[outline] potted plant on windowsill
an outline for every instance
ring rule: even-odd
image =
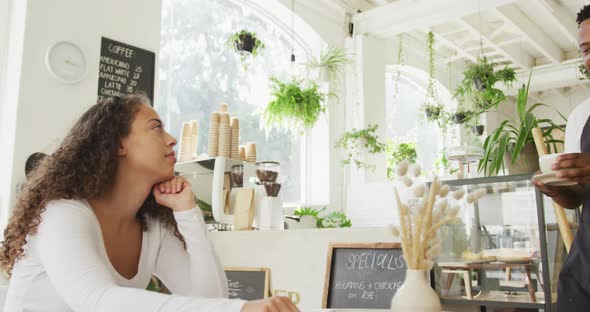
[[[261,53],[265,46],[262,42],[257,36],[255,32],[251,32],[244,29],[240,31],[234,33],[226,40],[226,45],[233,48],[240,56],[240,60],[243,65],[247,70],[247,66],[245,63],[247,57],[250,56],[255,57]]]
[[[273,100],[267,106],[262,117],[269,129],[276,128],[280,128],[299,131],[313,128],[320,116],[325,110],[324,102],[326,95],[321,93],[317,84],[312,81],[293,80],[289,82],[283,82],[273,77],[271,79]]]
[[[563,143],[563,141],[554,139],[551,132],[555,129],[564,129],[550,119],[541,119],[536,117],[533,113],[536,108],[541,107],[551,107],[545,104],[537,103],[527,108],[528,95],[531,77],[530,75],[527,84],[519,89],[516,101],[517,115],[517,119],[509,119],[502,121],[498,127],[484,140],[484,157],[479,161],[478,171],[483,172],[487,175],[493,175],[498,173],[504,166],[507,167],[510,174],[529,172],[535,172],[538,168],[538,159],[532,133],[532,129],[537,127],[543,129],[543,135],[549,151],[556,150],[556,143]],[[565,123],[566,118],[556,110]]]

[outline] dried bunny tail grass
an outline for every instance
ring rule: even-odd
[[[412,173],[414,177],[416,177],[420,176],[422,170],[420,165],[418,164],[414,164],[416,165],[413,165],[412,169]]]
[[[437,204],[438,211],[443,211],[440,213],[444,213],[448,207],[448,200],[444,199]]]
[[[481,198],[487,194],[487,189],[485,188],[480,188],[472,192],[476,200]]]
[[[439,195],[441,198],[445,198],[449,193],[450,191],[450,187],[446,184],[442,186],[440,190]]]
[[[426,187],[422,182],[421,184],[415,185],[414,190],[414,196],[420,198],[424,197],[424,196],[426,193]]]
[[[409,214],[409,209],[406,205],[402,204],[399,195],[397,188],[394,188],[395,197],[398,206],[400,223],[401,231],[401,241],[402,247],[408,268],[415,268],[414,260],[413,260],[410,242],[409,239],[411,239],[408,234],[411,233],[411,218]]]
[[[409,161],[406,159],[405,159],[398,165],[397,170],[397,175],[401,177],[406,176],[407,173],[410,165]]]
[[[442,186],[440,182],[436,176],[432,183],[431,188],[432,186],[435,190],[435,195],[440,195],[441,188]]]
[[[468,194],[466,198],[466,202],[469,204],[473,204],[476,200],[476,198],[474,194]]]
[[[395,226],[393,226],[392,229],[392,233],[395,237],[399,237],[401,236],[400,234],[400,230]]]
[[[413,183],[413,181],[410,177],[406,176],[403,176],[402,179],[403,184],[407,187],[411,187]]]
[[[452,197],[456,200],[458,200],[462,199],[465,194],[465,191],[462,189],[458,189],[460,190],[457,190],[452,193]]]
[[[418,237],[414,236],[414,248],[415,254],[419,255],[419,265],[422,265],[426,251],[427,247],[425,239],[427,239],[427,233],[432,225],[433,207],[435,203],[436,195],[439,193],[441,185],[438,177],[435,177],[432,183],[425,203],[423,207],[423,211],[419,214],[416,221],[416,225]]]

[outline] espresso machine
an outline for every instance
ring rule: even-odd
[[[220,224],[220,228],[238,230],[249,230],[253,229],[268,230],[284,230],[283,207],[282,195],[280,191],[281,185],[278,181],[280,170],[279,163],[271,161],[261,161],[256,164],[224,157],[215,157],[178,163],[174,166],[176,173],[186,178],[191,183],[193,192],[199,200],[210,204],[213,216],[216,222]]]

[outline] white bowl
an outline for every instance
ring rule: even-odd
[[[560,155],[562,155],[565,153],[555,153],[553,154],[549,154],[539,157],[539,162],[540,168],[543,174],[546,174],[556,172],[560,170],[554,170],[550,167],[556,162],[556,158]]]

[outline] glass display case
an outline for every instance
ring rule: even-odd
[[[567,254],[557,224],[551,199],[539,193],[531,182],[531,175],[515,175],[510,176],[444,181],[451,187],[451,191],[463,190],[467,193],[482,188],[486,189],[486,195],[476,200],[472,197],[466,197],[458,201],[449,195],[449,205],[460,207],[458,218],[440,229],[443,251],[434,268],[432,283],[444,304],[467,304],[480,306],[482,310],[491,307],[542,309],[546,311],[554,311],[557,294],[556,288],[559,273]],[[577,221],[579,217],[577,210],[565,210],[573,231],[577,228]]]

